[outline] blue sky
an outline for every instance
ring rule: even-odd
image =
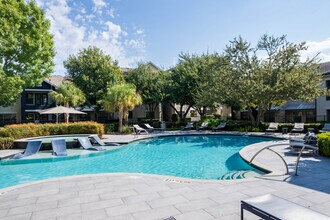
[[[52,24],[51,31],[54,35],[55,45],[57,52],[55,74],[64,74],[63,61],[71,54],[76,54],[79,50],[90,45],[97,46],[117,60],[122,67],[134,67],[138,61],[151,61],[160,67],[167,68],[174,65],[177,61],[179,52],[186,52],[199,54],[205,52],[222,52],[226,44],[235,37],[240,35],[254,45],[261,35],[265,33],[276,36],[287,35],[287,39],[291,42],[300,42],[305,41],[309,47],[308,51],[302,54],[303,58],[313,56],[319,52],[322,61],[330,61],[330,29],[328,28],[330,1],[326,0],[311,1],[307,0],[186,0],[87,0],[83,1],[75,0],[37,0],[38,5],[46,10],[46,14]]]

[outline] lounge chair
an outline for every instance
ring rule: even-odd
[[[303,132],[304,130],[304,123],[295,123],[294,128],[290,131],[293,132]]]
[[[137,125],[133,125],[134,130],[137,135],[142,133],[143,132],[147,134],[149,134],[149,132],[145,129],[136,124]]]
[[[208,128],[208,122],[203,122],[201,126],[198,126],[196,130],[204,130]]]
[[[270,123],[268,129],[267,127],[266,131],[271,132],[273,132],[278,131],[278,127],[279,123]]]
[[[318,155],[319,148],[318,147],[318,141],[316,136],[314,133],[310,133],[305,139],[306,140],[302,141],[295,139],[293,141],[291,140],[289,144],[292,153],[300,153],[303,148],[304,148],[304,151],[312,151],[313,155]]]
[[[144,125],[147,129],[148,131],[152,132],[156,129],[150,125],[151,124],[145,123]]]
[[[58,140],[53,140],[51,141],[53,152],[52,154],[56,156],[67,156],[66,144],[65,139],[56,139]]]
[[[188,122],[186,126],[182,127],[182,130],[189,130],[193,129],[193,122]]]
[[[264,219],[274,219],[280,220],[278,219],[295,220],[312,220],[310,219],[324,220],[329,219],[329,217],[305,207],[299,205],[271,194],[265,194],[267,195],[260,196],[253,198],[246,199],[241,201],[241,219],[244,220],[244,209]]]
[[[99,135],[90,135],[92,136],[88,136],[94,140],[92,141],[95,141],[98,145],[103,146],[120,146],[120,144],[116,143],[105,143],[97,136]]]
[[[42,142],[43,141],[29,141],[24,152],[14,155],[11,159],[21,159],[21,158],[29,156],[37,153],[40,149]]]
[[[106,150],[104,149],[100,146],[93,146],[90,141],[88,137],[80,137],[79,136],[78,141],[83,148],[87,150],[94,150],[101,151]]]
[[[329,123],[325,123],[323,128],[321,128],[323,129],[318,131],[320,132],[330,132],[330,124]]]
[[[212,127],[212,131],[215,131],[224,129],[226,127],[226,123],[225,122],[221,122],[217,127]]]

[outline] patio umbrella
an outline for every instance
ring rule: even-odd
[[[39,113],[42,114],[56,114],[56,123],[58,123],[58,115],[61,114],[66,114],[66,122],[68,122],[69,116],[69,114],[86,114],[86,113],[76,110],[72,108],[68,108],[63,106],[56,106],[58,107],[48,108],[50,109],[40,110]]]

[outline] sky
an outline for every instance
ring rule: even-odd
[[[118,62],[121,67],[136,67],[138,62],[152,62],[161,68],[166,69],[176,64],[180,53],[198,54],[215,52],[222,53],[226,45],[236,37],[241,36],[254,46],[263,34],[278,36],[287,35],[287,41],[295,43],[306,42],[309,49],[301,54],[303,58],[312,57],[319,53],[320,62],[330,61],[330,29],[328,25],[330,18],[329,7],[330,9],[330,0],[36,0],[37,4],[46,11],[46,16],[51,22],[51,32],[54,36],[56,52],[54,74],[65,75],[65,69],[62,63],[71,55],[76,55],[80,50],[89,46],[96,46],[100,48]]]

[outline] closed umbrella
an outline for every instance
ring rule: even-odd
[[[56,106],[58,107],[48,108],[50,109],[40,110],[39,113],[42,114],[56,114],[56,123],[58,123],[58,115],[61,114],[66,114],[66,122],[68,122],[69,116],[69,114],[86,114],[86,113],[76,110],[72,108],[68,108],[63,106]]]

